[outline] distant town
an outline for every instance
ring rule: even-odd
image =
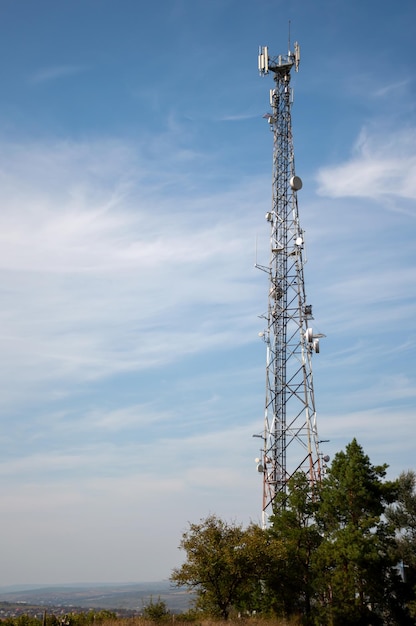
[[[113,612],[119,617],[130,617],[140,615],[144,607],[151,601],[163,600],[171,613],[180,613],[188,610],[191,602],[191,595],[185,591],[175,588],[166,580],[161,582],[95,585],[77,584],[70,586],[43,586],[19,588],[0,588],[0,619],[25,615],[41,618],[45,612],[58,616],[70,613],[83,613],[90,610],[105,610]]]

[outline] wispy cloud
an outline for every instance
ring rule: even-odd
[[[147,159],[127,145],[114,142],[99,142],[90,145],[65,143],[50,145],[4,146],[0,162],[2,186],[0,193],[0,270],[2,278],[2,334],[0,341],[9,365],[3,379],[3,403],[14,388],[11,382],[15,368],[19,369],[19,385],[50,380],[91,380],[117,372],[146,369],[158,364],[175,362],[190,354],[202,353],[233,342],[237,345],[248,340],[243,329],[255,324],[255,293],[261,287],[250,272],[254,254],[252,206],[255,202],[258,183],[253,180],[233,191],[205,191],[183,199],[163,191],[176,177],[176,171],[160,172],[160,187],[155,187]],[[222,306],[221,320],[213,313]],[[212,219],[212,205],[216,207],[216,219]],[[238,214],[239,230],[233,225]]]
[[[58,65],[41,68],[33,72],[29,78],[29,83],[36,84],[44,83],[75,75],[91,70],[90,66],[82,65],[73,65],[69,64],[67,65]]]
[[[229,121],[233,122],[244,121],[251,119],[255,119],[260,117],[258,112],[257,112],[253,114],[242,114],[244,113],[238,114],[230,114],[226,115],[226,114],[223,115],[218,118],[218,121]]]
[[[339,165],[332,165],[321,169],[317,174],[318,192],[322,195],[334,198],[351,197],[358,197],[376,199],[402,198],[414,200],[416,196],[416,128],[410,127],[395,131],[383,129],[371,130],[364,129],[356,142],[353,154],[348,161]]]
[[[406,78],[401,80],[390,83],[381,87],[375,89],[372,95],[377,98],[382,98],[389,97],[393,95],[397,96],[398,94],[402,94],[411,84],[414,78]]]

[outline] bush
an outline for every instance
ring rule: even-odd
[[[158,622],[164,620],[171,615],[167,608],[166,603],[159,597],[157,602],[153,602],[153,598],[151,596],[149,604],[143,606],[143,617],[154,622]]]

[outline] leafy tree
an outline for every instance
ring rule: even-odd
[[[321,542],[321,537],[315,518],[318,503],[307,478],[304,473],[299,473],[288,482],[288,494],[278,494],[275,501],[274,514],[271,518],[270,536],[285,546],[279,558],[275,558],[266,578],[267,586],[271,593],[272,607],[275,613],[288,617],[299,613],[303,615],[305,623],[311,623],[311,605],[314,593],[314,555]]]
[[[199,524],[190,524],[189,530],[184,533],[179,547],[186,552],[186,561],[181,567],[173,570],[171,579],[177,586],[185,586],[197,592],[196,607],[210,614],[227,619],[232,608],[250,608],[259,601],[262,571],[267,567],[268,544],[266,534],[258,526],[252,525],[245,531],[241,525],[229,524],[212,514]]]
[[[400,623],[394,621],[390,599],[394,597],[397,584],[397,574],[392,554],[393,536],[382,516],[388,503],[392,502],[395,495],[395,484],[384,481],[387,465],[373,466],[355,439],[346,448],[335,456],[327,476],[322,482],[318,514],[323,540],[316,552],[316,568],[318,588],[323,609],[320,616],[321,621],[332,625]]]
[[[270,578],[271,572],[276,571],[276,563],[280,561],[285,553],[285,549],[280,538],[267,532],[255,524],[251,524],[244,532],[244,540],[238,554],[241,571],[246,570],[243,582],[240,588],[239,596],[234,605],[240,612],[251,614],[255,612],[269,613],[274,608],[270,596],[266,581]]]

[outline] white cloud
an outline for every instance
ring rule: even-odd
[[[398,198],[415,200],[416,196],[416,130],[411,127],[395,130],[379,128],[370,130],[364,129],[356,142],[353,154],[347,162],[322,168],[318,173],[318,194],[334,198],[351,197],[359,197],[377,200],[381,199]]]

